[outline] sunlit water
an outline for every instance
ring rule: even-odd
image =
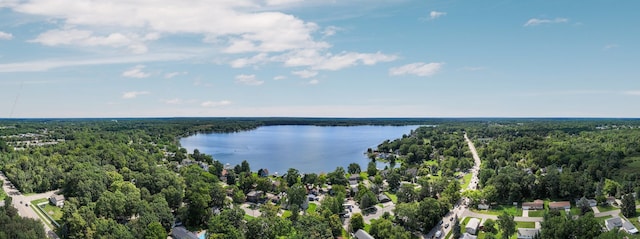
[[[261,168],[268,168],[271,174],[277,172],[281,175],[289,168],[295,168],[304,173],[332,172],[338,166],[344,166],[346,171],[348,165],[354,162],[360,164],[364,172],[369,161],[366,155],[367,148],[374,148],[386,139],[392,140],[400,137],[404,134],[408,134],[419,126],[354,126],[350,127],[294,126],[264,126],[254,130],[234,133],[222,133],[200,134],[181,139],[180,143],[191,153],[197,148],[203,153],[209,154],[224,164],[236,165],[247,159],[253,172]],[[385,164],[379,163],[378,168],[384,168]]]

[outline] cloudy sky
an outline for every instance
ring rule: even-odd
[[[535,116],[640,117],[640,13],[640,1],[592,1],[556,0],[552,1],[372,0],[91,0],[0,0],[0,118],[39,117],[301,116],[342,117],[518,117]]]

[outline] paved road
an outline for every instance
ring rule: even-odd
[[[48,198],[56,192],[57,190],[47,192],[43,193],[26,196],[19,192],[5,176],[1,171],[0,174],[0,181],[4,181],[2,185],[3,189],[12,199],[12,205],[18,209],[18,214],[23,217],[27,217],[35,219],[40,221],[40,218],[34,210],[30,207],[24,204],[29,203],[34,200],[44,198]],[[51,238],[59,239],[59,238],[51,228],[47,224],[43,222],[45,233]]]
[[[614,210],[605,212],[594,213],[594,217],[599,217],[612,216],[616,216],[621,213],[621,210],[617,209],[618,210]]]
[[[474,165],[471,171],[473,175],[471,179],[471,183],[468,185],[468,189],[472,189],[470,190],[476,189],[478,181],[478,173],[481,162],[476,149],[472,142],[470,141],[466,133],[464,135],[465,141],[466,141],[471,152],[474,160]]]

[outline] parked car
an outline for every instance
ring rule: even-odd
[[[448,228],[449,227],[449,223],[446,223],[444,226],[444,228]]]
[[[442,232],[443,231],[439,230],[435,233],[435,238],[440,238],[442,236]]]

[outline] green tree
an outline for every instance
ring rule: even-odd
[[[454,223],[452,227],[453,233],[453,238],[460,238],[462,234],[460,223],[458,217],[456,216],[454,220]]]
[[[287,196],[289,205],[296,205],[299,207],[305,202],[307,193],[305,188],[302,184],[298,183],[297,183],[293,185],[287,190]]]
[[[343,167],[337,167],[335,170],[327,175],[327,179],[332,185],[346,185],[348,182],[347,178],[345,176],[345,172]]]
[[[495,222],[494,220],[490,219],[486,219],[484,223],[484,225],[483,230],[488,233],[492,233],[494,234],[496,233]]]
[[[352,164],[349,164],[348,168],[348,172],[351,174],[359,174],[361,172],[361,168],[359,164],[355,163],[350,163]]]
[[[367,174],[370,176],[375,176],[377,173],[378,172],[376,163],[374,161],[370,161],[367,166]]]
[[[362,214],[358,213],[354,213],[350,221],[349,230],[352,232],[356,232],[357,230],[365,228],[364,227],[364,220]]]
[[[405,203],[415,201],[418,199],[418,194],[412,184],[402,184],[400,188],[396,194],[398,199],[398,202]]]
[[[386,180],[389,186],[389,190],[393,192],[394,192],[399,188],[401,181],[401,177],[399,173],[395,170],[391,169],[389,169]]]
[[[632,218],[636,216],[636,205],[634,196],[631,194],[627,194],[622,196],[621,205],[621,211],[624,216],[628,218]]]
[[[145,231],[144,236],[145,239],[166,239],[167,237],[167,232],[159,222],[153,222],[151,223],[150,223]]]
[[[298,170],[293,168],[289,168],[285,177],[287,184],[290,187],[299,182],[299,179],[300,175]]]
[[[514,216],[510,215],[505,211],[500,215],[498,217],[497,223],[499,227],[502,232],[502,238],[505,239],[510,238],[511,235],[515,233],[516,228],[516,224],[514,220]]]

